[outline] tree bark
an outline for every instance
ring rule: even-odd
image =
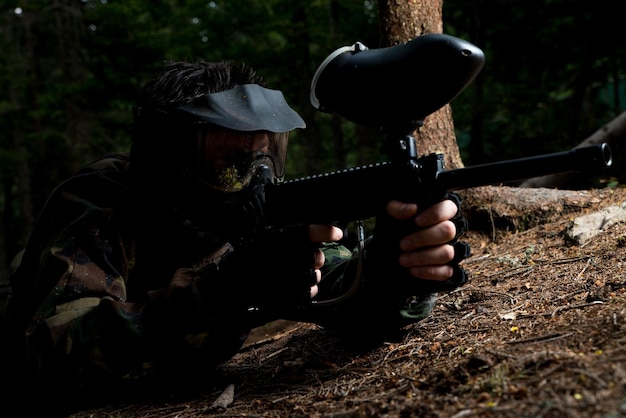
[[[379,0],[379,11],[381,42],[381,46],[391,46],[405,42],[422,35],[432,33],[442,33],[443,27],[442,7],[444,3],[440,0],[425,0],[408,2],[400,0]],[[418,151],[420,155],[436,152],[444,154],[446,167],[450,169],[463,167],[459,149],[456,139],[450,105],[448,104],[425,118],[424,123],[414,134],[417,142]]]

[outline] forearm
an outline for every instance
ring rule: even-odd
[[[88,380],[123,376],[136,378],[143,374],[152,373],[152,365],[174,368],[180,363],[195,362],[194,369],[221,361],[233,355],[245,340],[247,329],[231,313],[223,311],[221,304],[211,302],[220,299],[218,295],[208,295],[199,291],[197,270],[189,268],[176,271],[165,287],[136,296],[135,300],[126,300],[126,279],[107,275],[92,262],[79,267],[73,262],[77,257],[73,255],[63,259],[67,267],[64,274],[38,307],[27,331],[26,339],[29,362],[39,375],[49,378],[62,377],[76,383]],[[59,270],[48,262],[44,266],[45,271]],[[52,260],[58,264],[59,256]],[[79,256],[83,261],[90,258]]]

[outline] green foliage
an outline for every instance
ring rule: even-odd
[[[10,254],[20,247],[35,215],[53,186],[80,166],[105,153],[128,149],[132,103],[138,87],[163,68],[165,60],[229,59],[245,61],[257,69],[270,87],[282,89],[289,103],[303,116],[309,128],[292,133],[288,170],[291,176],[309,174],[378,160],[379,134],[314,110],[309,102],[310,83],[317,66],[332,50],[359,41],[371,48],[379,47],[377,4],[374,0],[314,0],[303,2],[284,0],[107,0],[57,1],[31,0],[19,6],[0,5],[0,87],[5,94],[0,97],[0,206]],[[531,2],[445,0],[444,5],[444,31],[471,41],[486,51],[487,65],[478,81],[451,104],[465,163],[510,158],[573,146],[625,109],[624,63],[626,38],[621,35],[617,3],[558,0]]]
[[[19,6],[3,5],[0,9],[0,86],[5,93],[0,99],[0,206],[9,257],[23,245],[32,222],[53,187],[82,165],[106,153],[127,150],[130,142],[131,109],[137,89],[162,69],[165,62],[171,60],[213,60],[228,59],[245,61],[258,70],[269,86],[283,90],[288,100],[305,119],[311,129],[294,133],[292,153],[288,161],[292,173],[301,174],[335,167],[334,153],[350,154],[334,145],[332,128],[323,127],[319,139],[314,133],[318,117],[324,123],[327,115],[317,115],[308,102],[309,85],[313,72],[326,55],[338,47],[358,41],[370,42],[377,37],[376,14],[371,1],[320,0],[296,3],[285,0],[108,0],[56,1],[32,0]],[[354,139],[349,139],[345,147],[354,147]],[[0,256],[0,276],[4,260]]]
[[[626,109],[624,97],[626,57],[626,39],[621,32],[620,11],[615,3],[605,1],[587,2],[568,0],[555,0],[536,2],[466,2],[459,0],[445,0],[443,9],[444,31],[471,41],[483,49],[486,55],[486,65],[482,73],[482,99],[477,100],[474,89],[477,83],[459,97],[452,105],[464,162],[469,164],[555,151],[573,147]],[[470,130],[477,131],[477,126],[482,134],[471,137]]]

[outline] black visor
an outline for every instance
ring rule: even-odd
[[[281,91],[264,88],[256,84],[246,84],[236,86],[229,90],[208,94],[190,104],[179,106],[179,110],[189,115],[199,122],[205,122],[237,131],[266,131],[276,133],[288,132],[297,128],[306,128],[304,120],[287,103]]]

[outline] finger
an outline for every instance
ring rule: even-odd
[[[453,218],[456,216],[458,209],[455,203],[450,200],[444,200],[444,201],[437,203],[426,209],[415,217],[415,222],[418,227],[427,227]]]
[[[449,279],[453,276],[454,270],[453,266],[447,265],[428,265],[426,266],[413,267],[409,269],[411,276],[417,278],[427,280],[440,281],[444,281]]]
[[[315,283],[314,285],[310,287],[310,296],[311,298],[315,297],[318,293],[319,289],[317,285],[321,281],[321,277],[322,275],[320,270],[319,269],[315,269],[311,271],[314,272],[315,279]]]
[[[432,226],[418,230],[411,234],[406,236],[400,240],[400,248],[406,252],[417,250],[421,248],[436,246],[447,243],[454,239],[456,235],[456,225],[451,221],[444,221]]]
[[[389,215],[396,219],[401,220],[409,219],[414,216],[417,212],[418,208],[416,204],[412,203],[406,203],[395,200],[393,200],[388,203],[386,208]]]
[[[431,247],[417,251],[402,253],[398,259],[401,266],[407,268],[434,265],[442,265],[450,263],[454,259],[455,253],[454,247],[451,245],[441,245],[439,246]]]
[[[335,226],[329,225],[314,224],[309,226],[309,240],[312,242],[319,242],[317,243],[339,241],[343,236],[343,231],[339,228]]]
[[[325,256],[323,252],[319,249],[317,249],[314,254],[314,261],[313,268],[316,269],[320,269],[324,264],[325,260]]]
[[[456,232],[455,239],[467,231],[469,226],[468,222],[466,218],[461,216],[462,217],[457,217],[451,220],[454,222],[456,228]]]

